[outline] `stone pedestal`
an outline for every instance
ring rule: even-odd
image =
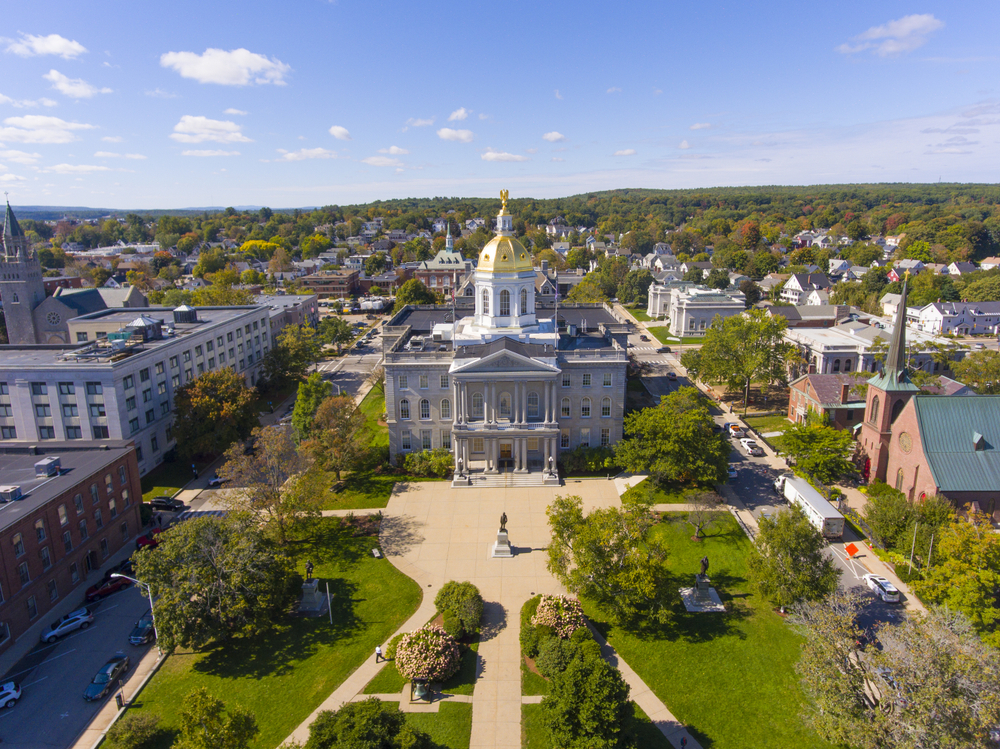
[[[716,590],[711,586],[711,582],[707,575],[697,574],[694,588],[683,588],[679,590],[687,611],[692,612],[724,612],[725,608]]]
[[[500,530],[497,534],[497,539],[493,546],[492,553],[492,558],[510,558],[514,556],[512,547],[509,541],[507,530]]]
[[[543,485],[548,486],[559,486],[561,483],[559,476],[555,471],[551,472],[545,471],[543,479]]]
[[[467,487],[471,485],[471,478],[468,474],[459,476],[458,474],[453,475],[452,486],[455,487]]]
[[[317,616],[323,614],[327,610],[328,602],[326,595],[319,590],[319,580],[314,578],[303,583],[302,588],[302,597],[300,601],[298,610],[302,614],[309,616]]]

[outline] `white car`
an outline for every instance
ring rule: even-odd
[[[0,686],[0,706],[8,708],[12,708],[21,696],[21,687],[16,683],[12,681]]]
[[[729,479],[733,479],[737,478],[737,467],[733,464],[728,464],[727,470]]]
[[[748,456],[763,456],[764,452],[762,448],[759,447],[755,441],[749,438],[740,438],[740,444]]]
[[[892,603],[898,603],[900,600],[900,593],[893,583],[884,577],[873,573],[862,575],[868,586],[882,601]]]

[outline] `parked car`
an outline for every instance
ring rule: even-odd
[[[893,583],[884,577],[873,573],[862,575],[868,586],[882,601],[892,603],[898,603],[900,600],[900,593]]]
[[[43,631],[40,638],[41,641],[49,644],[53,643],[59,638],[69,633],[78,629],[85,629],[90,626],[94,619],[93,615],[90,609],[86,608],[81,608],[70,613],[55,622]]]
[[[641,341],[646,341],[646,342],[650,341],[649,337],[646,335],[642,334],[639,336]]]
[[[744,430],[738,423],[724,423],[723,428],[730,437],[738,439],[744,437]]]
[[[130,663],[129,657],[120,651],[100,668],[86,689],[83,696],[86,701],[94,701],[104,698],[111,691],[117,687],[119,681],[129,669]]]
[[[157,537],[161,531],[159,528],[152,528],[148,533],[136,539],[136,551],[147,547],[154,549],[159,545],[159,541]]]
[[[229,479],[219,477],[217,473],[209,480],[208,485],[210,487],[220,487],[225,483],[229,481]],[[291,419],[291,415],[289,413],[285,418]]]
[[[975,343],[973,347],[977,350],[982,350],[986,348],[984,343]]]
[[[86,602],[91,603],[128,587],[132,585],[132,582],[126,578],[120,577],[111,577],[109,572],[109,576],[103,580],[91,586],[86,590],[85,597]]]
[[[762,456],[765,454],[762,448],[760,448],[754,440],[747,438],[742,438],[740,440],[740,444],[748,456]]]
[[[674,371],[670,371],[669,373],[668,371],[667,377],[668,381],[675,382],[677,381],[677,375]]]
[[[153,619],[151,611],[147,611],[136,623],[129,637],[130,644],[138,646],[147,643],[153,639],[154,635]]]
[[[18,700],[21,696],[21,687],[15,682],[11,681],[0,686],[0,705],[7,708],[13,708]]]
[[[737,467],[733,464],[729,464],[727,469],[728,477],[729,479],[733,479],[737,478]]]
[[[185,505],[181,500],[165,496],[158,496],[149,501],[150,506],[153,510],[162,511],[178,511],[183,509]]]
[[[658,348],[657,347],[657,352],[660,353],[670,353],[671,351],[670,347],[668,346],[662,346]]]

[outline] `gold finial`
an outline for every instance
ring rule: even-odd
[[[507,203],[509,196],[509,190],[503,189],[500,193],[502,204],[502,211],[506,211],[507,207]]]

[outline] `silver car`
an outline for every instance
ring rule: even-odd
[[[21,687],[16,683],[12,681],[0,686],[0,706],[8,708],[12,708],[21,696]]]
[[[68,614],[61,619],[56,621],[41,633],[41,641],[47,643],[53,643],[61,637],[69,633],[78,629],[85,629],[90,626],[94,619],[92,612],[87,608],[82,608]]]

